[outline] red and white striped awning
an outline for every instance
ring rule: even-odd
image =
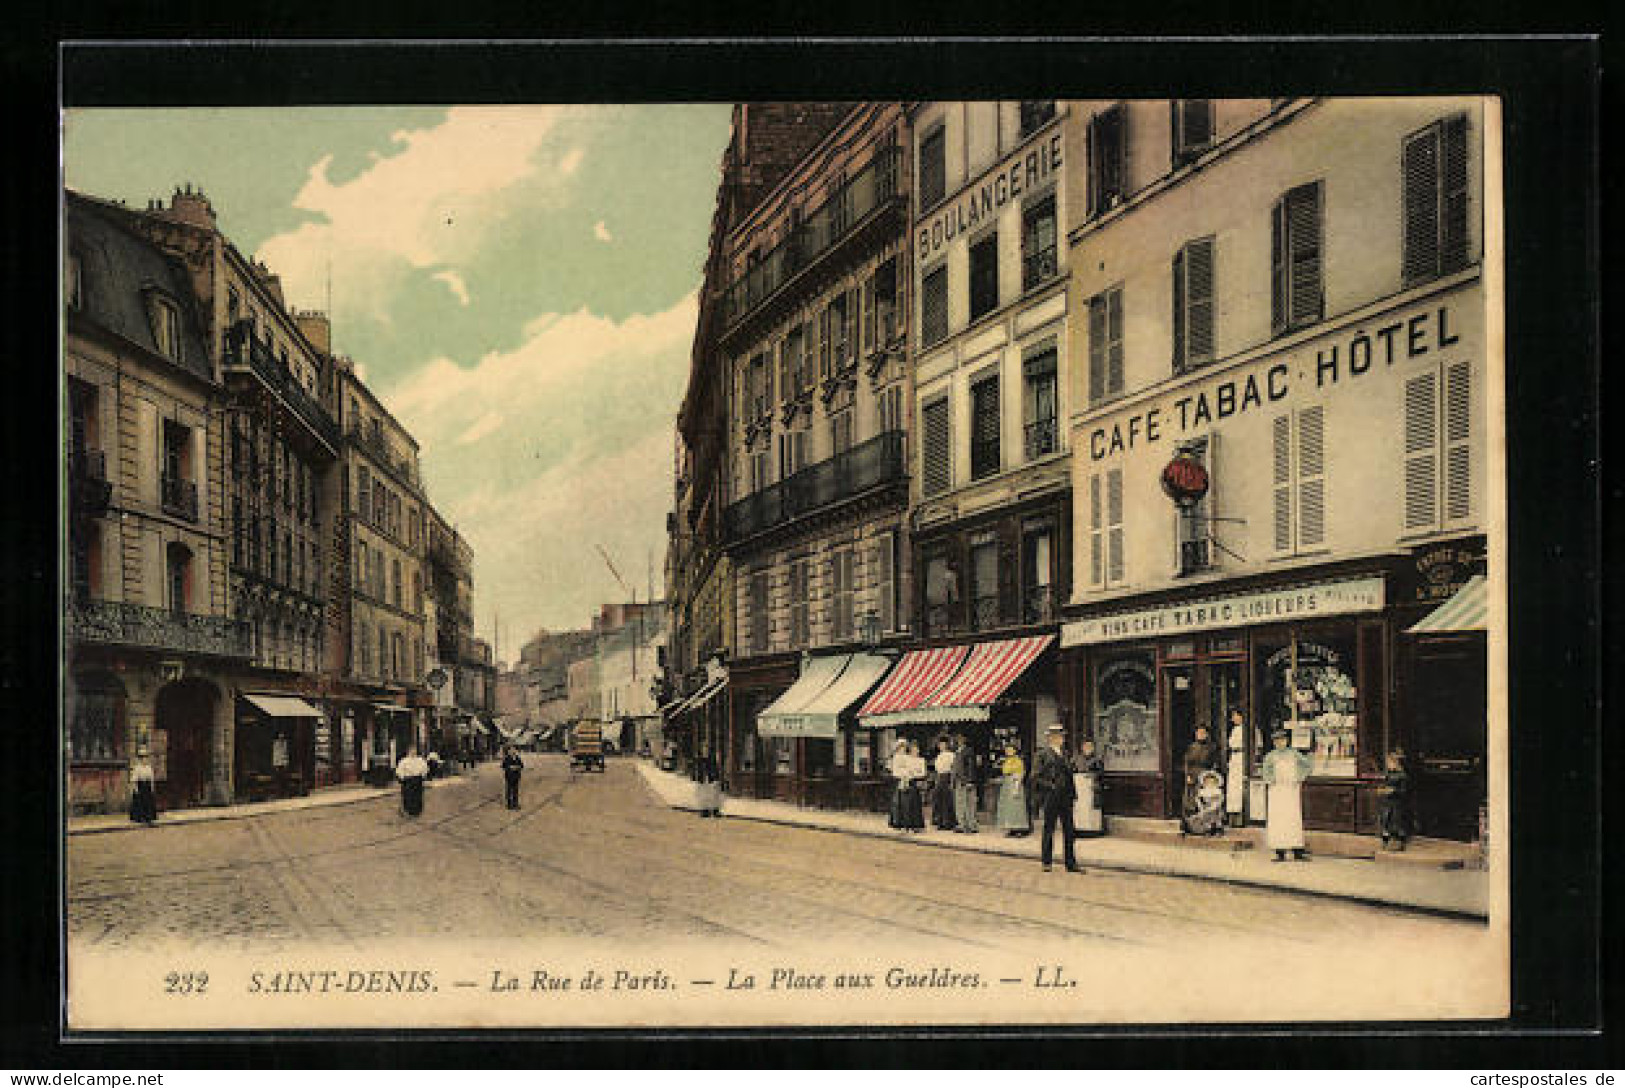
[[[1046,634],[978,644],[974,646],[958,673],[925,702],[925,709],[954,712],[952,720],[987,720],[988,710],[1054,640],[1054,635]]]
[[[931,649],[911,651],[906,654],[891,673],[870,696],[858,713],[859,722],[866,727],[875,728],[913,719],[918,710],[955,675],[971,650],[965,646],[948,646]]]

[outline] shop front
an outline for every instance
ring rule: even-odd
[[[1311,778],[1304,792],[1305,825],[1323,831],[1372,832],[1376,822],[1376,791],[1390,734],[1388,663],[1394,623],[1385,606],[1387,576],[1382,570],[1340,571],[1338,576],[1240,591],[1233,587],[1076,620],[1062,626],[1063,664],[1074,721],[1074,742],[1091,738],[1105,768],[1103,807],[1111,815],[1175,819],[1181,815],[1189,768],[1206,761],[1228,779],[1243,774],[1245,781],[1232,786],[1249,823],[1265,819],[1259,771],[1275,729],[1287,730],[1291,745],[1310,757]],[[1192,749],[1205,728],[1207,745]],[[1235,728],[1232,711],[1240,711],[1241,728]]]
[[[858,727],[850,711],[884,676],[892,663],[886,655],[868,653],[843,653],[805,659],[799,679],[755,717],[757,737],[773,745],[775,760],[781,751],[794,752],[790,765],[802,769],[795,779],[793,793],[798,803],[815,808],[885,811],[887,803],[884,757],[876,754],[876,730]]]
[[[727,731],[725,784],[729,791],[740,796],[797,803],[800,799],[798,780],[809,757],[798,737],[763,735],[758,728],[759,717],[799,678],[799,658],[788,654],[735,663],[730,667],[726,717]],[[815,748],[812,758],[819,756]]]
[[[234,783],[238,801],[258,801],[307,795],[317,783],[318,739],[327,719],[319,708],[292,695],[269,693],[241,693],[237,700]]]

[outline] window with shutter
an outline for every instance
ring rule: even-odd
[[[854,636],[854,590],[853,567],[854,551],[850,548],[843,548],[834,552],[831,557],[832,607],[832,641],[849,641]]]
[[[971,457],[971,479],[981,479],[997,473],[1001,467],[1000,444],[1000,411],[999,378],[997,374],[976,382],[971,388],[972,414]]]
[[[1315,181],[1289,190],[1274,206],[1272,217],[1272,328],[1277,335],[1319,321],[1323,314],[1322,255],[1322,206],[1321,181]]]
[[[1025,432],[1025,452],[1027,460],[1034,460],[1052,454],[1058,448],[1056,388],[1056,349],[1052,344],[1027,356],[1023,363],[1024,387],[1025,396],[1023,408]]]
[[[948,333],[948,267],[944,263],[926,274],[921,281],[921,344],[928,347],[944,339]]]
[[[1091,215],[1099,215],[1120,203],[1125,195],[1127,140],[1126,106],[1117,105],[1098,114],[1091,120],[1086,132],[1088,167],[1088,207]]]
[[[790,611],[790,649],[804,648],[810,644],[809,605],[809,562],[805,559],[797,559],[791,563],[789,573]]]
[[[1324,409],[1319,405],[1297,412],[1297,440],[1298,544],[1301,549],[1323,545],[1325,533]]]
[[[762,653],[767,651],[769,644],[768,589],[768,575],[765,571],[752,575],[750,583],[751,635],[751,645],[753,652]]]
[[[1090,343],[1089,348],[1089,386],[1091,404],[1121,395],[1124,389],[1123,309],[1122,289],[1119,285],[1093,297],[1089,302]]]
[[[1172,163],[1176,168],[1194,159],[1210,146],[1213,140],[1213,113],[1211,100],[1175,100],[1170,103],[1172,143]]]
[[[1090,585],[1097,588],[1103,585],[1104,567],[1104,518],[1101,477],[1097,474],[1090,477],[1089,500],[1089,527]]]
[[[1444,364],[1408,380],[1405,385],[1404,444],[1404,530],[1415,532],[1441,527],[1441,523],[1466,520],[1472,516],[1472,482],[1471,423],[1472,409],[1471,364],[1464,362]]]
[[[951,434],[951,422],[948,398],[941,398],[922,407],[922,491],[926,496],[947,492],[952,487]]]
[[[1291,416],[1283,413],[1272,421],[1273,546],[1277,552],[1290,552],[1293,545],[1292,522],[1293,498],[1292,487]]]
[[[1124,529],[1123,525],[1124,509],[1123,478],[1121,469],[1112,469],[1107,473],[1106,488],[1106,582],[1111,585],[1122,584],[1125,575]]]
[[[945,128],[939,125],[922,136],[919,149],[919,199],[921,208],[927,208],[941,200],[945,194],[946,151],[945,146]]]
[[[1058,271],[1055,199],[1052,193],[1023,210],[1022,257],[1022,286],[1024,291],[1030,290],[1056,275]]]
[[[970,283],[969,314],[972,321],[997,308],[999,295],[998,286],[998,257],[997,232],[992,232],[972,244],[969,253]]]
[[[1402,148],[1403,236],[1402,275],[1407,287],[1467,267],[1467,121],[1463,115],[1439,121],[1405,138]]]
[[[895,562],[896,535],[892,533],[886,533],[877,538],[874,544],[873,559],[875,606],[879,632],[889,632],[897,629]]]
[[[1214,359],[1214,239],[1210,237],[1191,241],[1176,254],[1173,264],[1173,315],[1174,373],[1181,373]]]
[[[1438,520],[1438,406],[1437,375],[1430,372],[1407,379],[1404,389],[1403,445],[1404,449],[1404,526],[1406,530],[1426,529],[1436,525]]]
[[[1470,436],[1471,410],[1471,366],[1466,361],[1445,365],[1443,370],[1444,396],[1443,430],[1444,434],[1444,475],[1443,506],[1445,519],[1455,521],[1471,517],[1471,467]]]

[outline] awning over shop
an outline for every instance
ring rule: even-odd
[[[1054,640],[1054,635],[1045,635],[983,643],[974,646],[957,674],[925,702],[922,712],[926,717],[914,719],[935,722],[960,721],[986,721],[990,716],[990,708]]]
[[[1487,593],[1486,580],[1483,575],[1474,575],[1448,600],[1416,624],[1407,629],[1406,634],[1433,634],[1456,633],[1485,630],[1487,611]]]
[[[851,656],[847,664],[838,677],[801,712],[828,731],[817,735],[834,736],[839,723],[839,716],[870,692],[886,673],[892,662],[887,658],[878,655],[859,653]]]
[[[834,714],[819,715],[815,722],[807,710],[842,674],[851,660],[851,655],[834,655],[808,659],[799,678],[766,709],[758,716],[757,731],[760,736],[781,736],[834,737],[838,731]]]
[[[281,695],[253,694],[244,693],[241,697],[266,715],[274,717],[309,718],[318,718],[323,716],[323,711],[297,697]]]
[[[673,711],[673,717],[678,716],[699,710],[720,692],[727,682],[726,677],[722,676],[711,680]]]
[[[883,727],[916,719],[917,712],[933,696],[946,685],[957,672],[971,649],[966,646],[949,646],[931,649],[911,651],[905,655],[885,681],[874,691],[859,712],[860,724],[869,728]]]
[[[403,714],[410,713],[410,708],[393,704],[375,703],[373,705],[376,710],[392,713]]]

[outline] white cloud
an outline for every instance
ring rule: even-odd
[[[560,172],[567,176],[572,175],[577,171],[583,160],[585,155],[584,149],[580,147],[574,147],[568,151],[560,161],[559,166]]]
[[[604,220],[598,220],[594,226],[594,235],[600,242],[609,243],[613,241],[613,237]]]
[[[470,296],[465,282],[458,272],[451,270],[444,270],[434,274],[431,278],[445,284],[451,292],[459,301],[462,306],[466,307],[470,306]]]
[[[454,440],[458,446],[467,445],[475,442],[496,430],[503,423],[503,417],[499,412],[491,411],[484,415]]]

